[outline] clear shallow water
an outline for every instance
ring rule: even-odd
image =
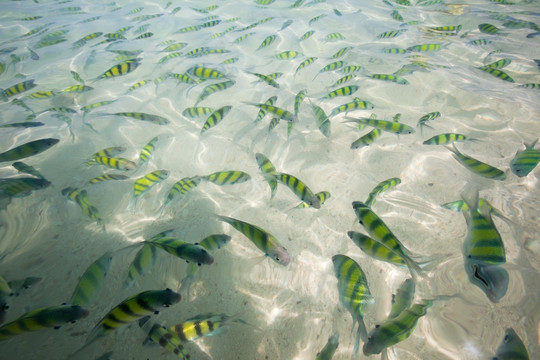
[[[367,308],[364,317],[368,330],[386,318],[394,291],[410,273],[367,257],[346,237],[347,230],[364,231],[351,208],[352,200],[364,200],[371,189],[382,180],[398,176],[403,183],[378,197],[373,209],[412,252],[432,262],[427,280],[418,286],[417,300],[446,294],[451,298],[435,302],[410,338],[388,352],[391,359],[487,359],[493,356],[506,327],[514,327],[534,359],[540,352],[538,340],[539,203],[538,168],[523,179],[508,171],[505,182],[484,179],[463,168],[445,148],[421,144],[435,134],[456,131],[480,140],[456,145],[462,152],[506,171],[516,152],[539,137],[540,90],[517,88],[518,83],[540,83],[540,70],[533,60],[539,58],[539,37],[526,38],[531,29],[506,29],[499,20],[489,18],[491,11],[539,24],[538,16],[520,11],[538,11],[539,2],[524,2],[511,6],[482,1],[406,7],[393,4],[406,21],[419,20],[421,24],[403,27],[389,15],[394,8],[381,2],[329,1],[290,9],[291,1],[277,1],[267,7],[257,7],[253,1],[175,1],[165,10],[166,2],[5,2],[1,4],[2,48],[16,46],[13,54],[27,56],[13,65],[9,53],[0,57],[7,67],[0,76],[1,89],[32,78],[38,86],[17,96],[36,112],[58,105],[78,110],[69,126],[46,112],[35,119],[47,125],[32,129],[1,129],[1,152],[40,137],[58,137],[61,142],[47,152],[22,160],[38,169],[53,185],[26,197],[13,199],[5,211],[0,211],[0,274],[8,280],[39,275],[43,280],[10,302],[6,322],[29,310],[68,302],[82,272],[106,251],[114,251],[113,263],[98,297],[89,305],[89,317],[60,329],[22,335],[0,343],[0,350],[11,358],[66,358],[82,346],[93,326],[113,307],[128,296],[150,289],[178,288],[188,266],[181,260],[160,252],[157,265],[128,289],[121,288],[136,248],[120,249],[172,227],[176,236],[192,243],[216,232],[232,235],[231,243],[215,253],[215,264],[202,267],[198,278],[179,304],[160,312],[154,320],[169,326],[208,311],[236,314],[259,329],[235,323],[226,332],[186,346],[193,359],[313,359],[334,330],[341,334],[336,359],[351,358],[354,341],[350,314],[339,302],[331,256],[344,253],[357,261],[366,274],[375,303]],[[440,208],[440,204],[459,199],[463,189],[474,187],[514,223],[493,218],[506,246],[509,289],[498,305],[492,303],[465,275],[461,246],[468,232],[462,215]],[[161,136],[150,164],[127,174],[134,179],[156,169],[168,169],[171,176],[139,199],[135,215],[128,211],[133,181],[122,181],[85,186],[86,181],[107,171],[104,167],[83,165],[90,155],[103,148],[123,145],[128,150],[120,156],[136,160],[141,148],[155,135]],[[357,96],[376,105],[372,111],[356,111],[348,114],[389,120],[399,112],[403,123],[415,127],[420,116],[436,110],[443,115],[412,135],[384,134],[370,147],[351,151],[350,144],[364,133],[345,122],[344,113],[330,118],[332,135],[326,139],[317,128],[309,101],[327,112]],[[183,72],[198,62],[218,69],[236,82],[234,87],[206,98],[200,106],[233,106],[224,121],[200,136],[205,117],[190,120],[181,113],[193,105],[208,81],[194,87],[168,79],[156,86],[153,82],[127,94],[128,88],[138,81]],[[267,155],[278,170],[300,177],[314,192],[325,190],[333,195],[320,209],[290,210],[299,200],[287,189],[280,185],[273,200],[255,161],[257,151]],[[135,324],[99,340],[78,356],[91,359],[113,349],[113,358],[175,358],[162,348],[142,345],[145,335]],[[268,229],[288,249],[293,258],[288,268],[260,258],[260,252],[242,234],[215,219],[214,213],[235,217]],[[142,50],[140,67],[123,77],[91,81],[118,62],[105,44],[94,47],[104,36],[73,50],[72,43],[96,30],[107,34],[127,25],[134,27],[125,34],[128,40],[112,43],[109,49]],[[206,182],[156,215],[172,184],[180,178],[233,169],[248,172],[252,179],[246,183],[222,187]],[[262,102],[277,94],[276,105],[292,111],[295,95],[304,88],[308,91],[299,113],[299,121],[288,139],[283,120],[268,134],[269,117],[253,125],[258,109],[244,102]],[[353,96],[319,101],[343,74],[332,72],[317,74],[322,67],[334,61],[331,56],[346,45],[354,47],[342,60],[364,68],[350,83],[361,87]],[[67,186],[86,187],[90,201],[99,209],[107,229],[105,233],[59,192]],[[182,52],[204,46],[228,49],[230,53],[191,59],[179,57],[158,65],[166,39],[189,44]],[[411,61],[413,55],[431,66],[406,76],[409,86],[367,78],[371,73],[392,73]],[[80,94],[60,94],[45,100],[28,99],[30,93],[40,90],[61,90],[76,83],[68,70],[76,70],[93,90]],[[50,32],[65,28],[67,41],[37,49],[36,45],[44,34],[15,39],[46,23]],[[164,126],[102,114],[134,110],[163,116],[171,122]],[[505,57],[513,61],[505,70],[516,82],[510,84],[476,68]],[[385,55],[383,48],[443,43],[441,51]],[[1,123],[20,122],[31,113],[10,103],[2,103]],[[219,25],[189,33],[175,34],[179,28],[203,23],[212,14],[223,20]],[[426,32],[424,26],[463,25],[458,36],[441,36]],[[283,72],[276,90],[246,72],[268,73]],[[211,35],[235,26],[239,29],[267,17],[275,18],[254,28],[212,39]],[[84,120],[79,107],[108,99],[115,103],[89,112]],[[276,60],[272,55],[292,49],[305,55],[294,60]],[[501,28],[502,36],[479,33],[479,23],[489,23]],[[395,39],[377,39],[377,34],[394,29],[408,29]],[[136,41],[138,27],[146,24],[154,36]],[[277,33],[276,43],[257,51],[263,38]],[[310,55],[319,59],[294,75],[298,65]],[[0,169],[1,177],[16,176],[8,161]],[[329,43],[324,36],[339,31],[346,39]],[[466,42],[484,37],[493,43],[474,47]],[[161,13],[160,18],[136,22],[133,17]],[[86,14],[71,14],[61,8],[78,5]],[[206,15],[191,9],[219,5]],[[298,41],[307,30],[316,30],[310,40]],[[27,47],[38,52],[40,60],[31,60]],[[219,64],[231,56],[240,59],[232,65]],[[233,40],[248,32],[255,33],[241,43]],[[36,14],[44,17],[33,21],[19,20]],[[80,22],[96,15],[102,18],[88,23]],[[320,20],[309,25],[309,19],[325,14]],[[292,24],[279,32],[284,22],[290,19]],[[127,14],[138,7],[144,8],[134,15]],[[170,12],[179,5],[182,9],[174,15]],[[87,61],[95,49],[95,62]]]

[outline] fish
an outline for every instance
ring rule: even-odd
[[[268,104],[246,103],[255,106],[280,118],[289,121],[293,122],[297,122],[297,117],[292,113],[286,110],[273,105]]]
[[[211,114],[215,111],[213,108],[207,107],[190,107],[185,109],[181,114],[185,116],[193,119],[194,118],[202,116]]]
[[[155,238],[145,241],[147,242],[187,262],[192,262],[198,264],[199,266],[203,264],[208,265],[212,264],[214,261],[213,257],[206,251],[206,249],[199,245],[192,244],[176,238],[165,236],[166,237]]]
[[[478,175],[485,177],[489,179],[498,180],[502,181],[506,179],[506,173],[499,169],[463,154],[456,148],[455,144],[453,144],[453,147],[447,147],[453,154],[454,158],[465,167],[472,172]]]
[[[25,177],[20,177],[18,178],[0,179],[0,198],[7,197],[7,198],[16,197],[24,197],[30,195],[33,191],[42,189],[48,187],[52,183],[43,178]]]
[[[280,87],[278,83],[273,79],[270,77],[269,76],[257,73],[247,72],[257,77],[265,82],[269,85],[273,87],[278,88]]]
[[[433,137],[423,142],[424,145],[442,145],[449,144],[456,141],[461,141],[472,140],[472,139],[464,135],[456,133],[443,133],[445,134],[440,134]]]
[[[158,324],[154,324],[151,328],[148,334],[148,338],[162,347],[175,354],[180,359],[189,359],[190,357],[188,353],[185,349],[181,343],[182,341],[178,335],[172,331]]]
[[[515,82],[508,74],[496,68],[483,66],[484,67],[479,67],[479,69],[492,75],[502,80],[504,80],[513,83]]]
[[[495,34],[499,32],[501,30],[495,26],[491,24],[485,23],[483,23],[478,25],[478,30],[479,28],[480,32],[488,34]]]
[[[318,128],[324,136],[328,137],[331,135],[331,131],[330,127],[331,123],[323,109],[321,107],[312,104],[312,108]]]
[[[203,65],[199,64],[191,67],[186,71],[186,73],[194,76],[201,79],[220,79],[225,77],[225,75],[217,70],[210,68],[206,67]]]
[[[68,87],[62,90],[62,92],[67,93],[81,93],[93,90],[94,88],[89,86],[78,84],[76,85],[68,86]]]
[[[364,355],[368,356],[374,354],[378,354],[385,349],[407,339],[413,332],[419,319],[427,313],[427,309],[431,306],[431,301],[423,301],[425,302],[415,304],[403,311],[398,316],[386,320],[372,330],[368,336],[368,340],[364,343],[363,350]]]
[[[330,336],[326,344],[322,350],[316,354],[315,360],[331,360],[333,357],[337,348],[339,345],[339,333],[335,332],[332,336]]]
[[[108,101],[102,101],[86,105],[80,108],[81,111],[85,114],[92,110],[93,110],[99,107],[105,106],[111,104],[117,100],[110,100]]]
[[[292,50],[288,50],[275,55],[273,57],[279,60],[288,60],[295,59],[295,58],[303,56],[303,54],[299,52]]]
[[[380,39],[394,38],[400,35],[404,32],[408,30],[406,29],[400,29],[398,30],[393,30],[384,32],[377,35],[377,38]]]
[[[217,215],[218,220],[228,223],[243,234],[257,246],[262,252],[280,265],[287,266],[290,262],[291,258],[286,249],[280,244],[276,238],[265,230],[259,227],[240,220],[229,217]]]
[[[473,45],[486,45],[491,43],[492,41],[488,39],[476,39],[468,42],[468,44]]]
[[[484,66],[484,67],[488,68],[492,68],[497,69],[503,68],[510,64],[512,61],[511,59],[505,58],[506,59],[501,59],[497,61]]]
[[[347,234],[352,241],[367,255],[373,258],[378,260],[383,261],[390,263],[399,267],[407,267],[407,262],[403,259],[403,255],[397,253],[393,250],[386,246],[381,242],[375,240],[365,235],[358,232],[353,231],[349,231]]]
[[[367,341],[367,331],[363,319],[364,309],[367,304],[373,303],[373,298],[370,292],[366,276],[361,268],[356,261],[345,255],[338,254],[332,257],[332,261],[334,268],[334,273],[338,280],[338,288],[340,301],[347,309],[350,312],[353,319],[353,331],[357,322],[358,324],[357,333],[353,352],[354,356],[358,353],[360,340]]]
[[[306,94],[306,90],[300,90],[295,97],[294,106],[294,113],[296,117],[298,117],[298,113],[300,109],[301,104],[305,98]]]
[[[258,113],[256,118],[254,122],[258,122],[262,120],[267,113],[267,111],[261,108]],[[273,105],[277,100],[277,96],[272,96],[263,104],[268,105]]]
[[[22,315],[13,321],[0,327],[0,341],[6,340],[18,335],[50,328],[58,329],[64,324],[69,322],[73,323],[87,316],[89,312],[85,309],[76,305],[60,305],[36,309]]]
[[[136,278],[143,274],[144,271],[148,269],[155,264],[157,255],[156,254],[156,248],[153,244],[149,243],[145,243],[139,250],[136,254],[133,260],[128,268],[128,274],[126,279],[124,283],[124,287],[128,287],[133,283]]]
[[[91,219],[97,222],[103,229],[105,232],[105,226],[103,222],[102,218],[98,210],[89,200],[87,195],[87,191],[79,188],[68,187],[61,190],[63,191],[60,192],[70,200],[74,202],[80,206],[84,214]]]
[[[170,123],[171,122],[167,119],[163,117],[156,115],[146,113],[138,112],[120,112],[116,113],[107,114],[105,115],[120,116],[129,117],[135,119],[159,125],[166,125]]]
[[[409,84],[409,83],[405,78],[390,74],[373,74],[368,76],[371,77],[369,78],[380,80],[388,81],[403,85]]]
[[[38,85],[34,82],[36,81],[32,79],[31,80],[27,80],[9,87],[6,89],[0,92],[0,99],[4,99],[5,100],[9,98],[10,97],[15,96],[32,89]]]
[[[12,164],[13,167],[21,173],[24,173],[32,175],[40,179],[45,179],[42,174],[33,167],[24,163],[20,161],[17,161]]]
[[[140,59],[131,59],[122,62],[112,67],[96,78],[95,81],[102,79],[117,77],[121,76],[126,75],[134,71],[140,64]]]
[[[309,65],[313,64],[318,58],[316,57],[309,57],[301,63],[300,63],[296,69],[295,74],[295,76],[297,72],[302,69]]]
[[[0,162],[19,160],[28,157],[36,155],[49,149],[60,141],[59,139],[51,138],[45,138],[43,139],[35,140],[13,148],[0,154]]]
[[[350,147],[352,149],[358,149],[358,148],[371,145],[382,133],[383,132],[381,129],[375,128],[368,133],[362,136],[353,142]]]
[[[98,339],[105,336],[129,323],[152,313],[158,313],[161,307],[169,307],[177,303],[181,300],[181,295],[168,288],[164,290],[150,290],[142,292],[127,298],[116,306],[105,315],[92,330],[85,345],[86,346]]]
[[[170,173],[168,170],[156,170],[149,173],[135,180],[133,187],[133,194],[135,199],[141,196],[145,193],[152,187],[166,179],[167,179]],[[133,205],[136,206],[136,204]]]
[[[225,106],[216,110],[208,117],[201,130],[200,134],[203,134],[204,132],[220,123],[223,119],[229,112],[232,108],[232,106]]]
[[[379,120],[368,118],[356,118],[346,117],[349,121],[367,125],[383,130],[387,132],[391,132],[397,134],[411,134],[415,133],[415,129],[405,124],[393,121]]]
[[[116,180],[125,180],[129,178],[128,176],[117,174],[104,174],[91,179],[86,183],[91,184],[97,184],[105,181]]]
[[[289,188],[296,195],[304,202],[310,206],[316,209],[320,209],[320,201],[318,197],[316,197],[309,187],[299,179],[292,175],[284,173],[276,173],[274,176],[278,182],[283,184]]]
[[[511,328],[507,328],[505,331],[504,337],[497,349],[495,355],[491,360],[529,360],[529,355],[525,346],[520,338],[515,331]]]
[[[184,54],[181,52],[173,52],[164,56],[158,60],[158,64],[163,64],[172,59],[177,58],[182,56]]]
[[[123,158],[116,158],[104,156],[97,156],[92,159],[92,164],[96,164],[95,163],[106,166],[113,169],[122,170],[127,171],[136,169],[137,165],[133,162],[127,159]]]
[[[29,95],[28,98],[35,99],[46,99],[55,96],[57,93],[53,91],[49,90],[50,91],[41,91],[35,92]]]
[[[112,257],[111,253],[107,252],[91,264],[82,275],[74,291],[69,303],[73,305],[77,305],[84,308],[84,307],[88,306],[91,301],[98,293],[108,272],[112,261]]]
[[[155,149],[155,144],[158,140],[159,139],[157,136],[153,138],[144,146],[139,155],[139,160],[138,165],[139,167],[150,159]]]
[[[262,49],[269,46],[277,39],[277,35],[269,35],[264,39],[257,49],[258,50]]]
[[[356,85],[347,85],[349,86],[342,87],[333,91],[332,91],[325,96],[320,99],[321,100],[334,98],[340,96],[346,96],[351,95],[357,91],[360,87]]]
[[[315,197],[317,197],[321,205],[323,205],[326,200],[331,197],[331,194],[327,191],[322,191],[315,194]],[[299,209],[302,208],[307,208],[311,206],[309,204],[305,202],[302,202],[295,207]]]
[[[95,159],[99,157],[113,157],[118,155],[127,150],[126,149],[126,148],[122,146],[113,146],[115,147],[110,147],[102,149],[93,154],[86,163],[86,165],[91,165],[96,163]]]
[[[458,212],[466,211],[470,210],[467,204],[464,200],[459,200],[447,203],[440,205],[443,207],[450,210]],[[485,202],[490,213],[503,219],[509,221],[500,211],[495,208],[485,199],[479,197],[478,202],[478,208],[482,208]]]
[[[511,171],[519,177],[523,177],[526,176],[537,166],[540,161],[540,150],[533,149],[538,141],[538,139],[530,144],[525,144],[525,150],[516,152],[516,154],[510,163],[510,167]]]
[[[407,47],[407,51],[412,52],[422,52],[437,51],[441,49],[442,48],[441,44],[422,44],[420,45],[415,45],[408,48]]]
[[[204,180],[209,181],[215,184],[220,185],[229,185],[241,183],[245,182],[251,179],[250,175],[244,172],[240,171],[219,171],[221,172],[216,172],[206,176],[200,177]]]
[[[184,195],[191,190],[197,186],[203,179],[199,176],[195,176],[193,177],[188,177],[178,180],[172,187],[169,191],[167,195],[166,199],[159,211],[161,213],[167,204],[168,204],[179,194]]]
[[[256,153],[255,155],[259,168],[263,174],[270,187],[271,191],[271,199],[274,197],[277,186],[277,180],[274,175],[277,173],[275,168],[269,159],[264,155],[260,153]]]
[[[343,40],[347,39],[342,34],[338,32],[334,32],[334,33],[327,34],[322,40],[324,41],[331,42],[342,40]]]
[[[397,178],[391,178],[381,182],[377,185],[372,190],[369,194],[368,197],[364,203],[369,207],[371,207],[375,201],[375,197],[384,191],[385,191],[398,185],[401,183],[401,179]]]
[[[182,42],[179,42],[169,45],[161,51],[164,52],[172,52],[181,50],[188,45],[188,43]]]
[[[300,37],[300,41],[306,40],[312,36],[315,32],[314,30],[310,30],[305,33]]]
[[[320,74],[324,72],[334,71],[337,70],[341,68],[345,65],[345,62],[341,60],[339,60],[334,62],[333,62],[325,66],[315,75],[314,79]]]
[[[395,318],[405,310],[411,306],[414,299],[415,288],[415,284],[412,278],[408,278],[401,284],[396,293],[392,295],[392,304],[390,312],[388,316],[389,319]]]
[[[352,205],[359,221],[373,239],[380,243],[402,257],[411,271],[421,275],[422,269],[409,256],[410,251],[406,249],[383,221],[373,212],[369,206],[359,201],[354,201]]]
[[[235,85],[236,82],[233,80],[228,80],[226,81],[209,85],[204,88],[198,98],[196,102],[196,104],[197,104],[205,99],[209,96],[215,93],[220,91],[225,90]]]
[[[169,327],[168,329],[178,335],[181,340],[185,342],[190,341],[194,341],[202,337],[216,335],[222,332],[226,326],[232,322],[245,323],[243,320],[237,318],[237,316],[232,316],[222,313],[203,313],[189,319],[181,323]]]
[[[353,101],[345,104],[343,104],[337,107],[332,110],[329,116],[334,116],[338,114],[343,112],[347,112],[360,109],[367,109],[369,110],[374,108],[374,105],[368,101],[364,101],[358,98],[354,98]]]

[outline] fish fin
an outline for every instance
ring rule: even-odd
[[[408,256],[404,256],[403,259],[407,265],[409,269],[414,280],[415,280],[419,277],[424,277],[425,275],[424,270],[413,260]]]
[[[366,327],[362,317],[359,317],[357,320],[358,324],[357,335],[356,334],[355,344],[353,352],[353,355],[356,356],[358,352],[359,348],[360,340],[361,340],[366,343],[368,336]]]
[[[528,143],[524,143],[524,144],[527,150],[528,149],[533,149],[539,140],[540,139],[537,139],[531,143],[527,144]]]

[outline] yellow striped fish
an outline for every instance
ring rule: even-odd
[[[59,141],[58,139],[50,138],[43,138],[45,139],[36,140],[29,142],[11,149],[0,154],[0,162],[19,160],[28,157],[38,154],[50,148],[58,143]]]
[[[202,264],[209,265],[215,261],[212,256],[202,246],[186,242],[176,238],[166,236],[157,238],[155,237],[146,242],[149,243],[171,254],[188,262],[192,262],[202,266]]]
[[[204,132],[220,123],[223,119],[229,112],[232,108],[232,106],[225,106],[215,111],[208,117],[201,130],[200,134],[203,134]]]
[[[11,338],[14,336],[24,334],[30,332],[37,331],[49,328],[57,328],[69,322],[74,322],[88,315],[88,311],[76,305],[61,305],[59,306],[55,306],[33,310],[20,316],[20,317],[15,320],[0,327],[0,342]]]
[[[276,238],[265,230],[249,223],[229,217],[217,215],[218,219],[229,224],[246,236],[249,239],[266,255],[279,264],[286,266],[290,261],[290,257],[286,249],[282,246],[281,246]]]
[[[203,313],[176,325],[169,327],[169,329],[179,336],[182,341],[194,341],[204,336],[212,336],[221,333],[227,325],[233,322],[245,323],[244,321],[234,316],[230,316],[223,313]]]
[[[506,179],[506,173],[492,166],[475,159],[459,152],[454,143],[452,148],[447,147],[453,154],[455,159],[459,162],[465,167],[472,172],[476,174],[487,178],[501,181]]]
[[[139,161],[138,166],[140,166],[148,161],[151,157],[155,148],[155,144],[158,140],[157,136],[153,138],[144,146],[139,155]]]
[[[101,216],[97,208],[89,201],[86,190],[72,187],[68,187],[61,191],[62,195],[66,196],[72,201],[79,205],[86,216],[95,221],[102,227],[104,231],[106,230]]]
[[[244,172],[240,171],[222,171],[220,172],[216,172],[206,176],[203,176],[202,179],[213,183],[219,185],[229,185],[246,182],[251,179],[250,175]]]
[[[106,314],[92,330],[85,347],[98,339],[107,335],[115,330],[147,315],[154,313],[158,313],[161,307],[169,307],[179,302],[181,298],[180,294],[174,292],[168,288],[164,290],[153,290],[145,291],[129,297],[123,301]]]
[[[142,246],[135,256],[134,260],[133,260],[128,269],[128,274],[126,279],[124,283],[124,287],[127,287],[131,285],[137,277],[139,277],[144,271],[148,269],[155,264],[156,258],[156,247],[149,243]]]
[[[127,171],[136,169],[137,165],[133,162],[127,159],[123,158],[116,158],[104,156],[98,156],[93,158],[94,163],[106,166],[110,168],[115,169]]]
[[[176,333],[158,324],[154,324],[150,330],[148,334],[148,338],[162,347],[175,354],[180,359],[190,359],[189,355],[181,343],[182,340],[180,338]]]
[[[88,267],[79,280],[70,301],[71,304],[83,307],[87,306],[94,297],[96,296],[100,289],[110,267],[112,261],[112,257],[110,253],[106,253],[99,258]]]
[[[332,259],[335,275],[338,280],[338,288],[340,301],[349,311],[353,318],[353,329],[358,321],[358,329],[353,353],[356,355],[359,348],[360,339],[367,341],[367,331],[363,320],[364,308],[366,304],[374,302],[370,292],[365,274],[357,263],[352,259],[344,255],[334,255]]]
[[[145,175],[135,180],[133,187],[133,197],[134,201],[132,203],[131,208],[135,210],[137,199],[157,184],[168,178],[169,174],[169,170],[156,170]]]
[[[258,152],[255,156],[260,169],[269,185],[271,190],[271,199],[274,197],[277,186],[277,179],[273,176],[266,176],[269,175],[276,175],[276,169],[268,158],[264,155]]]
[[[376,185],[368,195],[368,197],[365,202],[365,205],[371,207],[375,201],[375,197],[381,193],[400,184],[401,183],[401,179],[397,178],[391,178],[386,180],[385,180]]]
[[[112,67],[96,78],[95,82],[96,81],[101,79],[117,77],[125,75],[130,73],[136,69],[140,64],[139,59],[131,59],[122,62]]]
[[[276,173],[275,177],[277,181],[285,185],[292,191],[304,202],[315,209],[319,209],[321,204],[319,198],[315,196],[313,192],[308,188],[306,184],[294,176],[289,174],[283,173]]]

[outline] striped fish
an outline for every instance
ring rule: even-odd
[[[372,206],[375,201],[375,197],[381,193],[400,184],[401,183],[401,179],[397,178],[391,178],[381,182],[373,188],[365,202],[365,203],[368,207],[372,207]]]
[[[99,156],[94,158],[95,163],[103,165],[113,169],[122,170],[127,171],[136,169],[137,165],[133,162],[127,159],[123,158],[114,158],[103,156]]]
[[[297,117],[292,113],[286,110],[273,105],[264,103],[265,104],[249,103],[248,104],[258,107],[258,108],[270,113],[281,119],[282,119],[293,122],[297,122]]]
[[[192,67],[185,72],[201,79],[220,79],[225,77],[226,76],[222,73],[214,69],[206,67],[203,65],[199,64]]]
[[[358,98],[354,98],[353,101],[345,104],[340,105],[333,109],[331,113],[330,112],[330,116],[333,116],[343,112],[347,112],[360,109],[365,109],[369,110],[374,108],[373,104],[367,101],[364,101]]]
[[[367,341],[367,331],[363,319],[365,305],[369,303],[373,303],[373,299],[370,292],[365,274],[357,263],[352,259],[344,255],[334,255],[332,259],[335,275],[338,280],[338,288],[340,301],[349,311],[353,318],[353,328],[358,321],[358,327],[353,354],[356,355],[358,352],[360,340]]]
[[[492,360],[529,360],[529,355],[525,346],[522,341],[517,334],[512,328],[506,328],[503,340],[498,347],[495,355]]]
[[[179,336],[182,341],[194,341],[202,337],[216,335],[222,332],[226,326],[232,322],[245,323],[244,321],[234,316],[230,316],[223,313],[203,313],[176,325],[169,327],[170,330]]]
[[[308,188],[306,184],[294,176],[289,174],[283,173],[276,173],[275,176],[276,180],[289,188],[296,195],[304,202],[315,209],[319,209],[321,204],[319,198],[315,196],[313,192]]]
[[[165,236],[166,237],[155,238],[155,237],[147,241],[147,242],[171,254],[188,262],[192,262],[202,266],[202,264],[209,265],[215,262],[213,258],[202,246],[198,245],[192,244],[176,238]]]
[[[134,197],[138,197],[145,193],[152,187],[162,181],[168,178],[169,174],[169,170],[156,170],[141,177],[136,180],[133,186],[134,193]]]
[[[396,293],[392,295],[392,303],[391,310],[388,316],[389,319],[395,318],[404,311],[411,306],[414,299],[415,287],[414,279],[408,278],[401,284]]]
[[[96,78],[95,82],[96,81],[101,79],[117,77],[125,75],[130,73],[134,71],[140,64],[139,59],[129,59],[118,64],[112,67]]]
[[[124,283],[124,287],[130,286],[134,281],[134,280],[155,264],[156,258],[156,247],[149,243],[145,243],[137,253],[134,258],[132,262],[128,268],[128,274],[126,279]]]
[[[23,162],[19,161],[12,163],[13,167],[21,173],[23,173],[31,175],[41,179],[44,179],[43,175],[33,167]]]
[[[161,307],[169,307],[179,302],[181,298],[180,294],[174,292],[168,288],[164,290],[153,290],[145,291],[127,298],[116,306],[104,316],[92,330],[85,346],[89,345],[96,340],[109,334],[115,330],[120,328],[130,323],[147,315],[158,312]]]
[[[41,189],[48,187],[51,183],[45,179],[40,178],[26,177],[20,177],[17,178],[0,179],[0,198],[7,197],[24,197],[30,195],[33,191]]]
[[[108,115],[129,117],[137,120],[149,122],[159,125],[164,125],[169,124],[169,120],[163,117],[156,115],[138,112],[121,112],[117,113],[107,114]]]
[[[330,122],[327,115],[321,107],[312,104],[312,109],[314,113],[316,122],[319,129],[324,136],[328,137],[331,135]]]
[[[264,155],[258,152],[255,156],[260,169],[269,185],[271,190],[271,199],[274,197],[277,186],[277,181],[274,175],[276,174],[276,169],[268,158]]]
[[[177,181],[169,191],[166,199],[160,211],[161,212],[165,206],[169,203],[179,194],[184,195],[195,187],[203,180],[202,177],[196,176],[192,177],[187,177]]]
[[[422,273],[421,269],[410,257],[409,252],[401,243],[382,220],[368,206],[363,203],[355,200],[352,204],[354,210],[360,222],[372,238],[396,253],[406,262],[411,272]]]
[[[218,219],[229,224],[246,236],[256,246],[267,256],[279,264],[284,266],[288,265],[290,261],[290,257],[286,249],[282,246],[281,246],[276,238],[265,230],[249,223],[229,217],[217,215]]]
[[[332,196],[331,195],[328,191],[322,191],[315,194],[315,197],[317,197],[321,205],[323,205],[327,199],[328,199]],[[305,202],[302,202],[295,207],[296,208],[300,209],[303,208],[307,208],[311,206],[309,204]]]
[[[406,267],[407,265],[402,255],[397,253],[393,250],[381,243],[363,234],[353,231],[349,231],[347,234],[352,241],[367,255],[375,259],[393,264],[400,267]]]
[[[350,122],[354,122],[374,127],[383,130],[387,132],[391,132],[397,134],[411,134],[415,133],[415,129],[405,124],[393,121],[380,120],[368,118],[356,118],[346,117]]]
[[[148,338],[162,347],[175,354],[180,359],[190,359],[189,355],[181,343],[182,341],[178,335],[172,331],[158,324],[154,324],[151,328],[148,334]]]
[[[208,115],[214,112],[214,109],[209,107],[189,107],[191,108],[187,108],[181,113],[185,116],[193,119],[194,118],[202,116]]]
[[[34,140],[6,151],[0,154],[0,162],[19,160],[28,157],[35,155],[47,150],[58,143],[59,141],[58,139],[50,138],[43,138],[45,139]]]
[[[209,96],[217,92],[225,90],[235,85],[235,81],[233,80],[228,80],[226,81],[209,85],[204,88],[198,98],[196,102],[196,104],[197,104],[205,99]]]
[[[526,176],[537,166],[540,161],[540,150],[533,149],[538,140],[537,140],[530,144],[525,144],[526,149],[520,152],[518,151],[510,163],[510,168],[514,174],[520,177]]]
[[[201,130],[200,134],[202,134],[208,130],[209,129],[215,126],[221,122],[225,116],[229,113],[232,108],[232,106],[225,106],[220,108],[215,111],[208,117]]]
[[[57,328],[69,322],[74,322],[87,316],[88,315],[88,311],[76,305],[62,305],[58,306],[55,306],[33,310],[22,315],[13,321],[0,327],[0,342],[11,338],[17,335],[25,334],[29,332],[37,331],[52,328]]]
[[[113,157],[118,155],[127,150],[125,149],[127,148],[120,146],[116,146],[114,147],[110,147],[102,149],[93,154],[90,158],[86,163],[86,165],[91,165],[96,163],[95,158],[100,157]]]
[[[456,133],[443,133],[445,134],[440,134],[433,137],[423,142],[424,145],[442,145],[449,144],[453,142],[458,141],[472,140],[472,139],[464,135]]]
[[[75,289],[70,301],[71,304],[83,307],[87,306],[100,290],[111,264],[112,260],[111,253],[105,253],[105,254],[92,263],[86,270],[81,277]]]
[[[455,159],[459,162],[465,167],[469,170],[476,174],[487,178],[501,181],[506,179],[506,173],[492,166],[470,157],[459,152],[454,143],[452,148],[447,147],[453,154]]]
[[[116,180],[124,180],[128,179],[128,177],[124,175],[116,174],[106,174],[93,178],[88,181],[88,184],[97,184],[105,181]]]
[[[349,85],[332,91],[320,99],[321,100],[334,98],[340,96],[347,96],[351,95],[359,89],[361,87],[354,85]]]
[[[250,175],[244,172],[240,171],[222,171],[220,172],[216,172],[206,176],[203,176],[202,179],[213,183],[219,185],[229,185],[246,182],[251,179]]]
[[[262,120],[267,113],[267,111],[261,108],[258,113],[256,118],[254,122],[258,122]],[[274,105],[274,104],[277,100],[277,96],[272,96],[263,104],[268,105]]]
[[[153,138],[144,146],[139,155],[139,161],[138,165],[140,168],[140,166],[148,161],[152,155],[154,150],[155,150],[155,143],[157,142],[158,138],[157,136]]]
[[[97,208],[89,201],[86,190],[72,187],[68,187],[61,190],[62,195],[67,196],[70,200],[74,202],[80,206],[84,214],[91,219],[97,222],[103,229],[105,232],[105,226],[103,222],[102,218]]]
[[[431,306],[431,301],[426,301],[418,304],[415,304],[403,311],[396,317],[388,319],[379,325],[376,326],[370,333],[363,347],[363,352],[366,356],[374,354],[378,354],[385,349],[407,339],[413,332],[419,319],[427,313],[427,309]]]

